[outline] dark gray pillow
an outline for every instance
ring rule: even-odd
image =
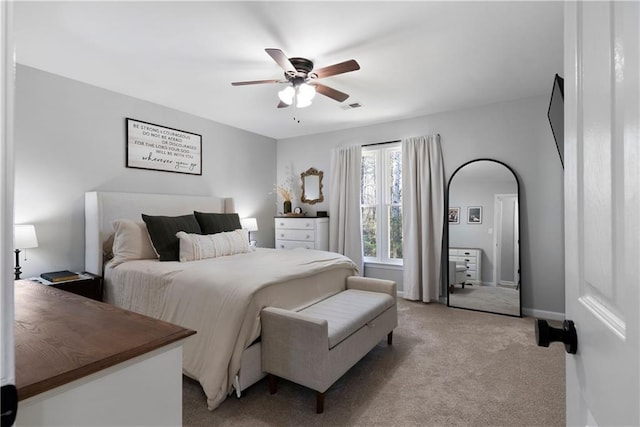
[[[146,225],[151,240],[155,250],[158,253],[160,261],[179,261],[179,240],[176,236],[177,232],[182,231],[189,233],[201,234],[201,230],[197,220],[193,214],[173,217],[167,216],[153,216],[142,214],[142,218]]]
[[[194,215],[198,222],[203,234],[214,234],[222,232],[227,232],[242,228],[239,217],[237,213],[205,213],[194,211]]]

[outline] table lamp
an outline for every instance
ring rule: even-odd
[[[19,255],[22,249],[34,248],[38,247],[38,243],[34,225],[14,225],[14,235],[13,244],[15,251],[15,259],[16,263],[15,270],[15,280],[20,280],[21,268],[19,264]]]
[[[248,235],[249,241],[251,246],[255,246],[255,241],[251,241],[251,232],[254,231],[258,231],[257,221],[256,218],[243,218],[242,217],[241,222],[242,229],[244,229],[248,231]]]

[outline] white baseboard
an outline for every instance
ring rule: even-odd
[[[538,318],[557,321],[561,321],[565,320],[565,313],[561,312],[555,312],[535,309],[527,308],[522,307],[522,312],[523,316],[533,317]]]
[[[397,291],[397,296],[400,297],[404,298],[405,294],[405,292],[403,291]]]

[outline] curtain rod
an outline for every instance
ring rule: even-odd
[[[395,140],[391,141],[382,142],[367,144],[363,144],[362,147],[374,146],[379,145],[389,144],[394,143],[400,142],[403,140]],[[435,134],[439,136],[441,135],[439,134]]]
[[[401,142],[401,140],[395,140],[391,141],[382,142],[367,144],[363,144],[362,147],[374,146],[379,145],[389,144],[394,143]]]

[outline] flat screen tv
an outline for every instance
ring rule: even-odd
[[[564,167],[564,116],[564,79],[557,74],[555,76],[548,112],[548,117],[559,155],[562,167]]]

